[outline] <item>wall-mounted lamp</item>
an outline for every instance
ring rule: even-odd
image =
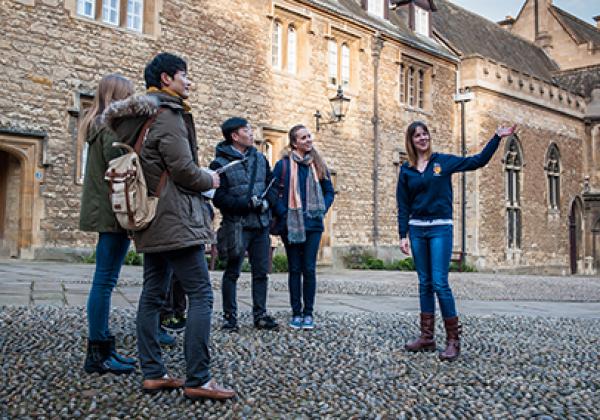
[[[331,124],[338,123],[342,121],[346,114],[350,100],[350,98],[345,97],[341,86],[338,86],[337,93],[335,97],[329,99],[332,110],[329,121],[320,122],[320,120],[323,116],[318,109],[314,115],[316,121],[316,131],[318,132],[321,126]]]

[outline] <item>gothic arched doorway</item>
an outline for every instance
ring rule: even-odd
[[[583,217],[581,200],[577,197],[571,205],[569,216],[569,246],[570,266],[571,274],[575,274],[581,270],[583,259],[583,251],[582,247],[583,243]]]

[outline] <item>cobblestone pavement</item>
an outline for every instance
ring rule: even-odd
[[[216,308],[211,345],[214,378],[238,391],[237,399],[223,403],[186,400],[180,390],[151,396],[141,393],[141,372],[126,376],[86,374],[82,371],[87,327],[83,308],[94,266],[0,261],[0,377],[0,418],[182,418],[380,418],[600,418],[600,323],[597,278],[502,276],[479,274],[452,276],[464,329],[462,357],[452,363],[440,363],[435,354],[410,354],[403,351],[403,344],[417,333],[417,303],[414,273],[353,272],[321,272],[315,331],[293,331],[285,326],[289,314],[284,275],[273,275],[269,305],[282,325],[279,332],[259,332],[252,329],[248,305],[243,308],[240,334],[221,333]],[[125,267],[118,293],[114,296],[111,327],[121,351],[135,357],[135,310],[141,275],[140,267]],[[164,349],[165,362],[173,375],[184,376],[183,336],[178,336],[176,346]],[[250,305],[246,276],[240,283],[244,304]],[[438,319],[436,334],[439,349],[443,346],[443,329]],[[212,273],[216,289],[220,273]]]

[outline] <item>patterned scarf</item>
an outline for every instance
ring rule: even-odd
[[[322,191],[312,155],[308,153],[302,158],[293,151],[290,155],[290,168],[289,187],[288,210],[287,220],[288,240],[291,243],[304,243],[306,239],[304,223],[304,213],[309,218],[322,218],[325,213],[325,205]],[[300,186],[298,180],[298,164],[308,166],[309,173],[306,179],[306,209],[303,211],[300,190]]]

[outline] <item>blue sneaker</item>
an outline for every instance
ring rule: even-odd
[[[302,327],[303,321],[302,317],[298,316],[294,316],[290,321],[289,323],[289,327],[290,327],[293,329],[301,329]]]
[[[176,342],[176,338],[170,335],[167,331],[162,328],[159,328],[158,338],[161,345],[168,346],[173,346]]]
[[[302,328],[305,329],[314,329],[315,326],[314,321],[312,316],[305,316],[302,322]]]

